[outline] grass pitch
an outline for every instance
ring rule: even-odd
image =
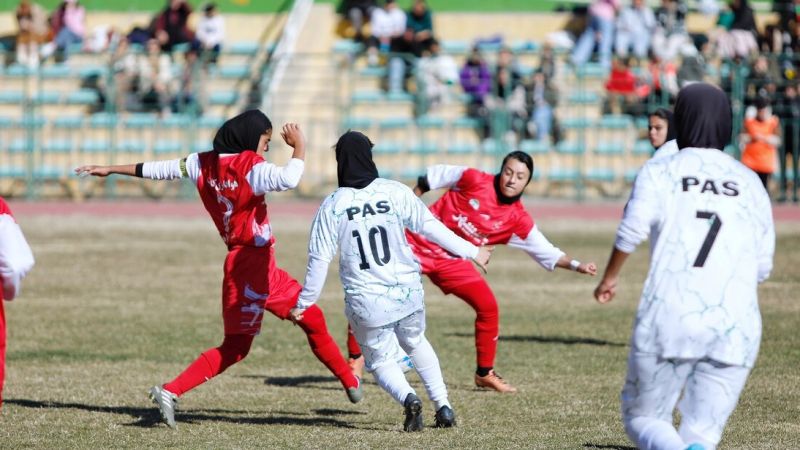
[[[429,338],[438,353],[459,424],[455,429],[402,433],[402,409],[368,377],[363,403],[351,406],[339,384],[309,351],[302,331],[269,315],[248,359],[183,397],[179,403],[177,431],[166,429],[146,394],[149,386],[172,379],[204,349],[220,344],[222,333],[219,302],[221,268],[225,250],[209,219],[102,219],[87,217],[18,217],[37,257],[37,265],[24,283],[22,298],[5,306],[9,330],[5,403],[0,416],[0,448],[538,448],[542,449],[631,448],[620,421],[619,402],[631,327],[647,263],[646,245],[627,262],[620,295],[611,305],[598,306],[590,296],[597,280],[564,271],[548,274],[521,252],[499,247],[492,261],[488,278],[501,304],[501,326],[497,370],[521,390],[517,395],[501,395],[474,389],[473,311],[457,298],[444,296],[426,280]],[[800,305],[796,299],[800,281],[800,226],[780,227],[774,274],[760,290],[764,332],[759,360],[725,432],[720,448],[800,448]],[[540,222],[549,239],[574,256],[604,265],[612,240],[615,225]],[[275,216],[278,263],[296,277],[303,277],[309,222]],[[345,322],[336,266],[332,266],[321,303],[331,331],[344,350]],[[415,373],[409,377],[423,399],[426,426],[433,423],[433,410]]]

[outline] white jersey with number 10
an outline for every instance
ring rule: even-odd
[[[473,258],[477,254],[478,248],[461,239],[439,222],[430,212],[426,206],[407,186],[394,181],[378,178],[363,189],[339,188],[323,201],[312,226],[309,248],[309,269],[305,286],[298,303],[299,308],[314,302],[319,294],[320,285],[315,271],[315,259],[327,265],[340,247],[340,278],[345,292],[346,314],[352,323],[370,327],[381,326],[401,319],[423,307],[423,293],[419,265],[406,240],[404,228],[421,233],[460,256]]]

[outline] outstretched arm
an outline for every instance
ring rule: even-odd
[[[629,254],[615,247],[612,251],[605,272],[601,281],[596,288],[594,292],[594,296],[597,301],[604,304],[610,302],[616,294],[619,273]]]
[[[187,158],[144,162],[133,164],[108,166],[90,165],[86,165],[75,168],[75,173],[79,176],[83,177],[91,175],[101,177],[105,177],[112,174],[116,174],[158,180],[170,180],[184,178],[189,178],[195,181],[200,175],[199,161],[197,153],[192,153]]]
[[[112,174],[118,174],[122,175],[142,177],[141,172],[137,172],[137,167],[141,167],[141,163],[139,164],[116,165],[110,166],[90,165],[86,165],[75,168],[74,170],[77,175],[82,177],[89,176],[105,177]]]

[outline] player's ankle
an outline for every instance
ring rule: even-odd
[[[476,370],[476,375],[483,377],[487,376],[492,370],[493,368],[492,366],[486,367],[484,367],[478,366]]]

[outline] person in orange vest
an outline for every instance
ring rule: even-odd
[[[778,117],[771,114],[770,103],[768,99],[759,96],[755,104],[757,111],[755,117],[745,119],[742,140],[746,144],[742,155],[741,162],[752,170],[756,172],[767,190],[770,176],[775,172],[775,165],[777,148],[780,144],[779,128],[780,124]]]

